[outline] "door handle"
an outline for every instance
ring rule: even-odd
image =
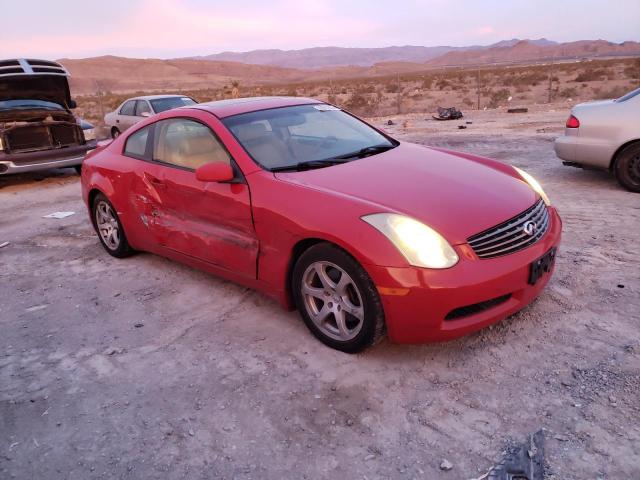
[[[156,188],[160,189],[164,189],[166,188],[166,184],[158,178],[150,176],[150,181],[152,185]]]

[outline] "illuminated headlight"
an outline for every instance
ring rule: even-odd
[[[363,216],[362,219],[384,234],[396,247],[411,265],[419,267],[438,269],[450,268],[458,262],[458,256],[449,243],[437,232],[428,226],[414,219],[403,215],[388,213],[380,213]]]
[[[547,196],[539,182],[532,176],[526,172],[514,166],[513,168],[516,170],[523,180],[525,180],[530,186],[543,200],[546,205],[549,206],[551,205],[551,202],[548,196]]]
[[[96,133],[95,128],[91,128],[83,130],[85,141],[95,140],[96,138]]]

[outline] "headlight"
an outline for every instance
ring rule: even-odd
[[[551,203],[549,197],[547,196],[539,182],[532,176],[526,172],[519,168],[514,166],[513,168],[517,171],[520,176],[527,182],[534,191],[540,195],[546,205],[550,207]]]
[[[457,254],[449,244],[438,232],[418,221],[402,215],[389,213],[379,213],[364,216],[361,218],[386,236],[391,241],[412,266],[439,269],[450,268],[457,263],[459,259]]]
[[[84,137],[86,141],[95,140],[96,138],[96,133],[95,128],[91,128],[89,129],[83,130]]]

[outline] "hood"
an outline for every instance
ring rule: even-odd
[[[338,194],[350,196],[373,204],[369,213],[383,212],[387,211],[401,213],[421,221],[438,231],[452,244],[465,243],[467,238],[513,217],[532,206],[537,201],[537,194],[507,166],[498,162],[479,158],[475,160],[454,154],[408,143],[401,143],[398,147],[383,153],[347,163],[324,168],[299,172],[276,173],[277,178],[289,182]]]
[[[71,100],[68,80],[66,76],[58,75],[35,75],[26,75],[4,76],[0,77],[0,100],[36,99],[53,102],[59,104],[68,109],[71,104]]]

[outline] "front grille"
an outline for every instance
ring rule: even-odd
[[[445,320],[454,320],[476,314],[487,310],[505,302],[511,298],[511,294],[508,294],[486,301],[458,308],[453,310],[446,315]]]
[[[542,199],[522,213],[494,227],[468,238],[467,241],[479,258],[492,258],[509,254],[525,248],[537,242],[546,232],[549,226],[549,213]],[[525,231],[525,226],[532,221],[536,227],[532,232]]]

